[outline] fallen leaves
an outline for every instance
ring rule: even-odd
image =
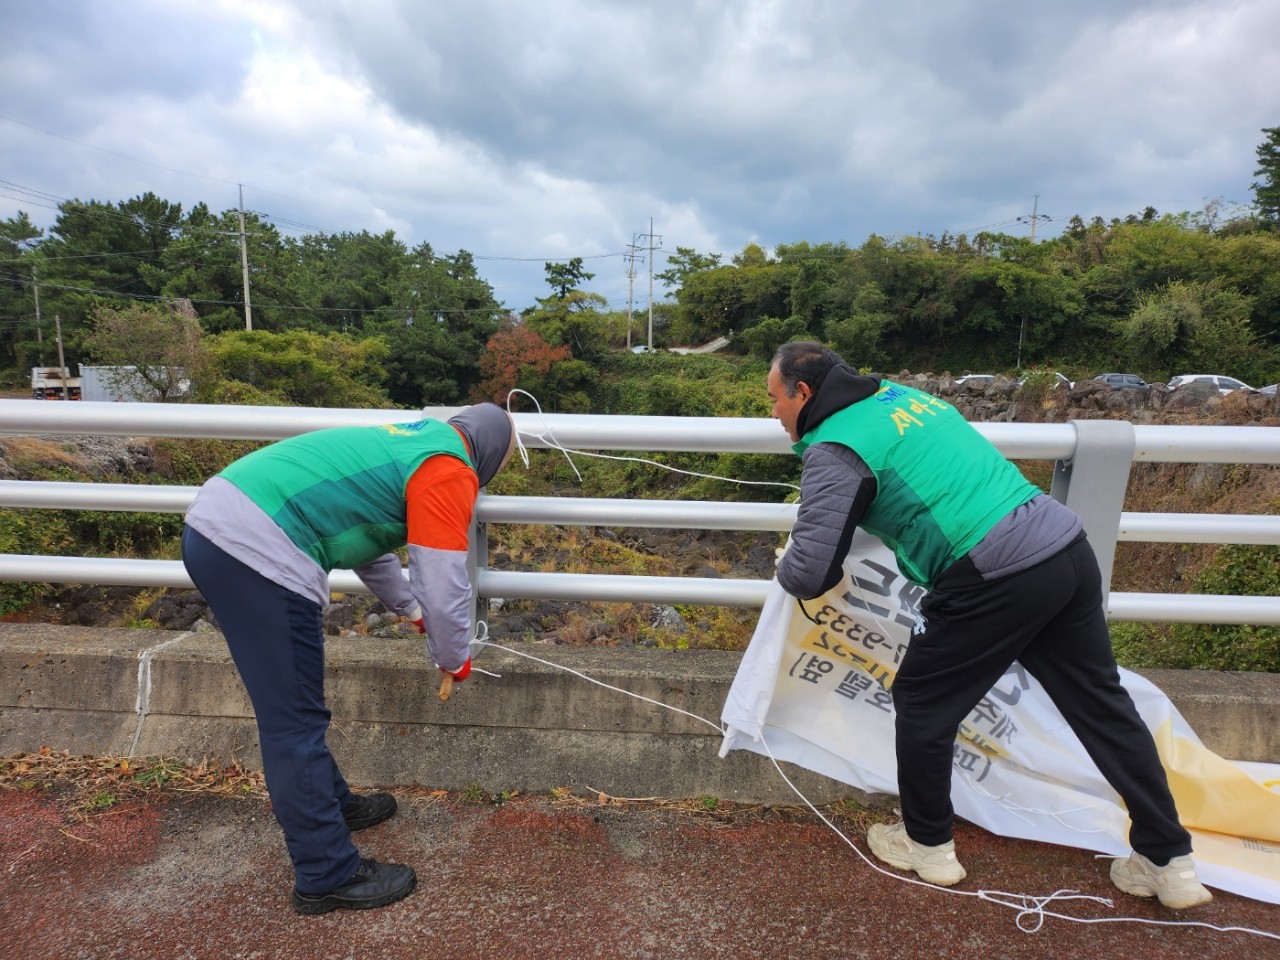
[[[158,758],[74,756],[67,750],[57,752],[46,746],[34,753],[18,754],[0,760],[0,787],[27,791],[36,789],[66,794],[71,814],[82,817],[101,813],[128,799],[154,796],[159,793],[215,793],[220,795],[266,797],[265,785],[260,772],[247,770],[236,762],[225,764],[207,759],[197,764],[186,764],[172,759]]]

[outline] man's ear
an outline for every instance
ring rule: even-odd
[[[809,385],[803,381],[796,382],[796,394],[802,401],[807,403],[809,399],[813,396],[813,392]]]

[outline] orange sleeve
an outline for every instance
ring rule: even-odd
[[[436,454],[424,461],[409,479],[406,490],[407,543],[424,547],[465,552],[468,547],[468,535],[473,512],[479,489],[478,477],[472,469],[456,457],[445,454]]]

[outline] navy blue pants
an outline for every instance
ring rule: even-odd
[[[187,571],[213,610],[255,710],[266,785],[295,869],[297,889],[304,893],[324,893],[348,881],[359,867],[359,856],[341,812],[352,796],[324,740],[331,715],[325,704],[323,610],[318,604],[270,581],[232,557],[188,526],[182,536],[182,555]]]
[[[1155,743],[1118,675],[1102,604],[1101,575],[1091,545],[1084,538],[1029,570],[989,583],[982,583],[965,557],[944,573],[921,604],[925,632],[914,636],[892,686],[901,808],[908,835],[921,844],[938,845],[951,839],[953,810],[950,800],[954,743],[958,726],[1016,660],[1039,681],[1104,777],[1122,797],[1131,819],[1130,846],[1157,863],[1191,852],[1190,836],[1181,825]]]

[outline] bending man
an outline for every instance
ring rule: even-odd
[[[468,407],[446,423],[427,419],[401,424],[319,430],[280,441],[241,458],[204,485],[187,513],[182,542],[184,564],[215,615],[255,709],[267,788],[295,869],[294,909],[303,914],[383,906],[410,894],[417,880],[412,868],[361,857],[349,834],[389,818],[396,810],[395,798],[388,793],[352,794],[324,740],[331,715],[325,704],[323,611],[329,600],[328,573],[335,568],[352,569],[391,611],[413,620],[427,636],[427,652],[440,669],[460,682],[470,673],[471,589],[466,569],[469,528],[478,493],[508,460],[516,443],[512,419],[494,403]],[[393,550],[408,544],[409,582]]]
[[[1099,566],[1077,515],[1033,485],[951,406],[926,393],[852,370],[838,355],[816,342],[792,342],[778,349],[767,379],[773,417],[780,420],[803,459],[802,496],[790,546],[779,562],[778,581],[788,593],[802,599],[816,598],[839,583],[855,526],[875,535],[894,551],[902,574],[927,589],[913,637],[891,688],[896,714],[895,743],[903,821],[871,826],[867,843],[880,860],[940,885],[954,885],[966,876],[953,848],[951,791],[953,743],[961,722],[1015,660],[1039,681],[1130,813],[1132,856],[1113,862],[1111,879],[1123,891],[1181,909],[1212,899],[1195,874],[1189,835],[1182,826],[1152,737],[1119,679],[1104,614]]]

